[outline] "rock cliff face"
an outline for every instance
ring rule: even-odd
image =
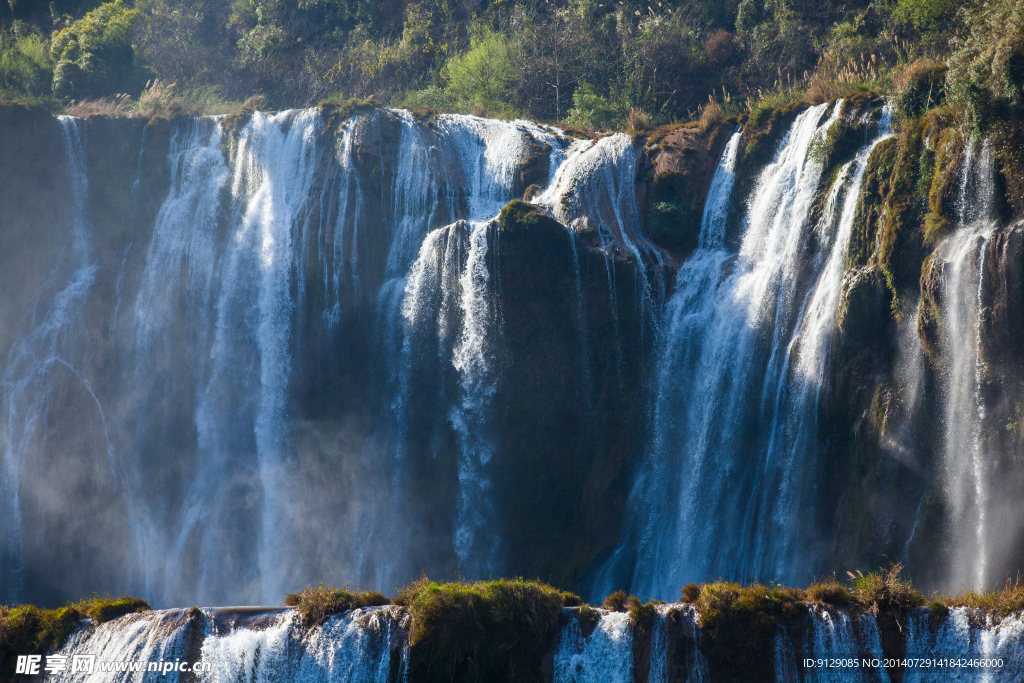
[[[1022,234],[999,141],[970,140],[939,115],[894,124],[883,100],[864,94],[812,107],[802,103],[714,123],[580,141],[534,124],[367,108],[241,114],[218,120],[69,119],[16,107],[0,108],[0,352],[4,353],[0,530],[0,582],[10,599],[57,602],[95,591],[138,592],[157,604],[278,602],[286,590],[320,579],[390,590],[418,576],[525,574],[602,595],[620,587],[671,600],[682,583],[716,577],[791,581],[903,559],[926,589],[991,584],[1023,562],[1024,509],[1017,499],[1024,456]]]

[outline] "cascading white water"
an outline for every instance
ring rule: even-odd
[[[491,357],[489,333],[496,323],[493,298],[489,291],[489,273],[486,262],[488,246],[488,222],[472,223],[465,269],[460,279],[461,296],[462,330],[454,350],[452,362],[460,376],[461,400],[451,411],[450,418],[459,436],[462,455],[459,464],[460,495],[456,517],[455,546],[462,567],[473,567],[474,573],[493,569],[497,547],[495,536],[483,541],[479,538],[496,523],[488,503],[491,484],[484,471],[494,454],[494,448],[478,425],[486,424],[488,403],[495,390],[493,365]]]
[[[183,368],[191,370],[190,383],[195,387],[205,382],[209,372],[205,354],[190,354],[185,360],[175,357],[174,334],[186,326],[193,348],[208,349],[213,322],[210,312],[216,273],[216,244],[220,195],[231,175],[220,148],[221,130],[218,121],[195,119],[173,133],[169,154],[171,184],[168,195],[157,214],[144,269],[132,313],[127,386],[133,388],[122,409],[127,413],[125,433],[121,435],[132,515],[131,522],[142,570],[145,595],[169,597],[190,534],[205,512],[205,505],[195,505],[185,512],[176,528],[166,525],[168,511],[146,494],[146,476],[143,461],[159,436],[147,433],[152,424],[158,432],[164,423],[173,419],[174,408],[154,399],[167,393],[168,388],[182,381]],[[177,314],[181,308],[193,312],[183,322]],[[169,364],[171,357],[182,362]]]
[[[230,509],[223,499],[223,481],[236,481],[243,487],[239,494],[258,497],[258,518],[253,519],[259,558],[254,587],[266,602],[276,601],[287,590],[279,578],[286,565],[288,534],[285,525],[288,443],[288,426],[285,412],[291,359],[291,314],[294,303],[290,293],[294,265],[293,240],[307,214],[305,209],[317,163],[316,137],[321,124],[316,110],[269,115],[255,113],[240,137],[232,184],[235,218],[221,266],[214,332],[210,350],[211,368],[196,411],[199,456],[194,480],[187,497],[188,512],[182,517],[190,519],[223,517],[218,530],[232,526]],[[218,586],[223,574],[228,539],[202,530],[199,576],[201,586]],[[237,473],[251,473],[252,480],[240,482]],[[242,393],[248,385],[253,393]]]
[[[735,181],[735,169],[743,132],[737,129],[730,138],[714,173],[703,210],[699,247],[710,249],[721,247],[725,242],[730,202]]]
[[[599,237],[602,249],[611,257],[605,262],[610,301],[615,322],[618,371],[621,379],[622,345],[615,286],[615,256],[628,256],[637,264],[664,264],[664,256],[661,250],[649,241],[641,229],[643,224],[637,202],[635,181],[637,158],[632,140],[626,134],[617,134],[592,141],[577,141],[573,143],[547,189],[536,201],[547,208],[556,219],[577,233],[595,232]],[[657,308],[664,299],[664,285],[659,269],[655,282],[651,283],[645,268],[637,268],[637,299],[641,311]]]
[[[69,683],[85,681],[89,683],[109,683],[158,679],[161,675],[144,671],[150,662],[166,662],[187,661],[192,627],[190,610],[178,609],[129,615],[97,626],[89,620],[83,620],[56,654],[66,658],[64,670],[50,675],[46,679]],[[75,655],[85,655],[93,670],[76,669]],[[178,672],[167,672],[164,677],[172,681],[180,680]],[[126,671],[131,665],[143,667],[143,671]]]
[[[731,191],[740,133],[731,138],[714,177],[701,228],[700,246],[681,268],[663,320],[650,450],[632,491],[635,512],[623,545],[602,574],[608,583],[615,564],[636,548],[632,587],[638,594],[669,597],[685,582],[721,576],[795,581],[806,578],[807,560],[794,546],[801,541],[800,517],[805,515],[803,478],[814,456],[817,399],[841,296],[847,248],[867,160],[874,146],[888,135],[888,112],[883,113],[879,133],[838,176],[829,193],[822,221],[816,226],[809,219],[823,168],[809,152],[812,142],[840,123],[841,100],[829,110],[822,104],[798,115],[772,163],[762,172],[748,201],[739,253],[726,248],[724,223]],[[820,246],[817,253],[807,253],[808,236],[814,230]],[[612,588],[598,580],[599,591]]]
[[[584,637],[578,620],[573,617],[563,629],[554,658],[554,683],[633,683],[633,636],[628,614],[620,612],[606,612],[602,610],[590,636]]]
[[[806,670],[803,680],[816,683],[847,683],[885,681],[889,679],[884,663],[884,656],[876,620],[871,615],[864,615],[853,619],[849,613],[819,606],[811,610],[809,617],[811,623],[807,640],[808,650],[805,654],[805,658],[830,658],[857,662],[855,666],[825,667],[815,667]],[[860,666],[865,661],[877,663],[877,666]],[[777,680],[800,680],[795,677]]]
[[[30,459],[45,442],[47,429],[54,416],[50,415],[50,401],[59,383],[69,381],[84,389],[88,410],[95,410],[103,431],[111,480],[119,477],[105,413],[89,381],[82,373],[89,352],[82,309],[87,295],[95,280],[96,269],[91,256],[91,224],[88,202],[88,180],[85,150],[86,123],[82,120],[62,115],[59,122],[66,155],[71,198],[71,213],[62,260],[54,269],[33,303],[33,309],[23,322],[23,330],[9,352],[0,382],[3,420],[0,424],[0,444],[3,468],[0,472],[0,497],[4,512],[0,519],[0,580],[6,584],[1,591],[10,599],[17,599],[23,581],[21,480],[25,470],[32,466]],[[34,508],[56,501],[29,501]]]
[[[982,681],[996,683],[1024,680],[1024,621],[1019,614],[999,620],[964,607],[952,608],[947,617],[937,624],[933,623],[926,611],[918,610],[908,618],[906,626],[906,656],[913,658],[940,658],[958,660],[1001,660],[1001,666],[972,667],[948,666],[942,668],[942,680]],[[935,667],[908,667],[903,676],[904,683],[921,683],[937,679]]]
[[[357,609],[332,617],[321,625],[305,628],[294,610],[167,610],[129,615],[97,626],[89,620],[83,620],[56,654],[66,657],[66,668],[47,680],[107,683],[150,680],[264,683],[288,682],[387,683],[407,677],[408,651],[405,643],[410,618],[395,607]],[[92,672],[73,670],[75,656],[91,658]],[[195,672],[183,673],[171,667],[183,661]]]
[[[407,619],[392,607],[355,610],[333,617],[321,626],[305,631],[299,624],[294,611],[281,612],[270,623],[258,628],[232,628],[221,632],[212,616],[203,642],[199,662],[210,665],[209,671],[201,674],[198,680],[214,682],[272,683],[283,680],[302,682],[323,681],[353,683],[388,683],[408,665],[400,660],[399,671],[392,672],[393,654],[406,652],[403,646]]]
[[[974,160],[976,142],[970,141],[961,168],[960,225],[936,250],[933,258],[940,263],[942,281],[940,339],[944,432],[942,462],[942,482],[952,533],[953,560],[949,580],[954,588],[974,587],[981,590],[993,577],[988,576],[988,530],[986,522],[989,486],[987,468],[992,458],[984,452],[981,432],[986,408],[980,394],[980,359],[981,294],[987,242],[995,228],[994,160],[991,148],[984,144],[978,161]]]

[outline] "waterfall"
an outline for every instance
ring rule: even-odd
[[[933,257],[941,271],[941,308],[940,341],[943,405],[942,490],[948,507],[953,553],[950,582],[953,587],[985,587],[992,578],[988,572],[989,532],[987,524],[990,485],[987,470],[993,456],[984,452],[982,431],[985,409],[980,386],[980,354],[981,302],[986,245],[995,228],[994,160],[991,148],[985,143],[979,159],[974,161],[976,142],[971,140],[961,166],[960,207],[960,226],[937,247]]]
[[[723,222],[731,196],[740,131],[729,140],[713,179],[701,227],[700,246],[681,267],[661,324],[650,446],[633,488],[634,512],[627,524],[627,533],[611,564],[627,562],[631,546],[638,554],[631,572],[634,592],[668,598],[685,582],[720,576],[791,581],[809,578],[807,560],[795,547],[805,542],[801,519],[807,519],[805,489],[815,453],[817,401],[842,292],[847,250],[867,160],[875,145],[888,135],[889,113],[884,111],[877,136],[835,177],[819,224],[808,220],[824,169],[808,154],[812,142],[840,124],[841,100],[830,109],[824,104],[798,114],[771,163],[761,173],[747,202],[744,229],[738,253],[725,246]],[[607,591],[614,568],[602,570],[599,588]],[[819,244],[817,253],[807,253],[808,237],[813,231]]]
[[[907,657],[1002,660],[1001,666],[973,670],[969,668],[960,670],[946,669],[946,680],[1018,681],[1024,678],[1024,622],[1018,614],[998,620],[965,607],[950,609],[948,616],[936,624],[923,609],[910,616],[905,627]],[[935,669],[926,667],[910,667],[904,672],[903,683],[917,683],[935,679]]]
[[[395,607],[356,609],[328,619],[322,626],[304,627],[293,610],[226,609],[200,610],[166,610],[129,615],[98,626],[83,619],[57,654],[67,657],[68,668],[50,679],[61,681],[87,680],[91,683],[152,680],[266,683],[281,681],[325,681],[341,683],[386,683],[404,679],[407,663],[406,633],[409,625],[408,617]],[[93,656],[93,669],[90,675],[71,671],[74,656]],[[186,673],[172,667],[183,662],[195,670]]]
[[[56,654],[66,657],[67,668],[47,679],[70,683],[84,680],[94,683],[135,680],[147,678],[140,672],[100,670],[112,663],[142,663],[187,661],[195,628],[191,610],[177,609],[129,615],[97,626],[88,619],[83,619]],[[93,656],[91,673],[73,670],[75,655]],[[179,672],[168,672],[169,680],[180,680]]]
[[[201,675],[200,680],[215,682],[223,681],[255,683],[269,683],[282,680],[306,681],[319,680],[352,683],[387,683],[393,679],[393,660],[403,652],[404,628],[401,615],[392,608],[358,609],[332,618],[307,632],[298,623],[293,611],[282,612],[265,625],[258,628],[219,628],[216,618],[210,618],[199,661],[210,664],[210,671]]]
[[[601,611],[591,635],[583,637],[581,626],[577,618],[571,618],[568,624],[563,627],[554,659],[554,683],[629,683],[633,681],[632,629],[627,613]]]
[[[699,246],[706,249],[712,249],[724,245],[726,225],[735,178],[735,170],[742,134],[741,130],[736,130],[729,139],[714,173],[703,210]]]
[[[23,510],[26,505],[36,514],[58,502],[41,497],[37,500],[22,498],[23,477],[37,476],[48,469],[54,471],[60,466],[52,462],[33,461],[33,456],[46,443],[47,432],[57,416],[51,414],[51,406],[59,391],[82,391],[83,409],[95,415],[102,430],[103,448],[110,479],[115,481],[120,477],[104,409],[85,374],[88,345],[82,308],[95,279],[96,269],[91,256],[91,223],[88,201],[89,189],[85,150],[86,122],[62,115],[59,120],[70,182],[71,214],[61,258],[32,303],[32,309],[22,322],[20,333],[9,352],[0,382],[0,397],[3,419],[0,423],[0,444],[3,460],[0,482],[3,512],[0,522],[0,582],[4,599],[18,600],[24,581]]]
[[[147,479],[153,475],[149,453],[160,448],[164,426],[192,420],[192,416],[182,414],[180,402],[167,402],[166,395],[179,396],[178,387],[191,394],[192,411],[197,397],[195,387],[205,382],[209,368],[202,355],[192,350],[208,348],[212,325],[210,311],[215,281],[216,241],[220,196],[231,175],[220,148],[221,130],[218,121],[195,119],[178,128],[172,136],[168,158],[171,183],[167,197],[157,214],[133,310],[125,384],[133,389],[125,398],[126,426],[120,439],[124,446],[132,513],[132,531],[142,564],[144,594],[157,597],[173,584],[190,534],[199,520],[204,507],[197,505],[179,521],[178,529],[166,529],[167,510],[145,493]],[[186,350],[182,349],[182,337],[190,338]],[[190,312],[182,320],[177,313],[183,310]]]
[[[642,222],[637,202],[635,182],[637,162],[636,150],[629,136],[620,133],[593,141],[577,141],[572,144],[546,191],[537,198],[537,203],[548,208],[554,217],[577,234],[597,234],[602,249],[609,257],[606,261],[606,274],[609,291],[609,299],[615,325],[618,371],[621,383],[622,371],[622,338],[615,285],[616,259],[630,259],[638,265],[665,263],[662,250],[648,240],[640,228]],[[641,311],[650,311],[659,307],[664,299],[664,283],[659,271],[653,284],[645,267],[637,268],[637,298]]]

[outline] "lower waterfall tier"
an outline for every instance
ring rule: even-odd
[[[1024,623],[1018,614],[998,620],[978,610],[955,608],[944,614],[932,607],[873,614],[799,603],[787,613],[774,613],[765,605],[735,605],[716,614],[683,603],[652,606],[642,615],[589,608],[563,608],[552,625],[535,633],[512,633],[506,625],[454,632],[447,651],[416,642],[423,637],[410,608],[390,606],[355,609],[308,628],[295,610],[262,608],[167,610],[133,614],[99,625],[83,619],[54,656],[66,658],[67,669],[47,675],[46,680],[75,682],[91,666],[91,682],[156,680],[261,683],[324,681],[363,683],[512,680],[563,683],[695,683],[699,681],[856,682],[946,680],[1019,681],[1024,674]],[[538,638],[542,646],[525,658],[512,638]]]

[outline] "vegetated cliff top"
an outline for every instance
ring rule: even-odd
[[[515,670],[527,672],[538,671],[559,626],[561,608],[576,607],[575,619],[592,624],[602,614],[575,595],[539,582],[520,579],[439,583],[423,578],[405,587],[392,600],[377,592],[360,592],[318,585],[288,596],[285,603],[299,611],[302,628],[316,628],[332,616],[357,608],[394,604],[409,613],[410,666],[423,680],[446,679],[466,680],[489,673]],[[720,675],[738,667],[747,672],[769,664],[777,625],[793,625],[813,607],[820,606],[875,616],[883,633],[905,620],[907,610],[926,607],[935,620],[942,620],[953,606],[973,608],[979,617],[996,621],[1024,610],[1024,581],[1008,581],[1002,590],[925,597],[903,577],[901,564],[874,573],[848,572],[848,582],[833,577],[801,589],[755,583],[747,585],[725,582],[687,585],[681,589],[679,609],[695,610],[704,636],[712,669]],[[56,609],[40,609],[32,606],[0,607],[0,658],[13,667],[14,654],[44,653],[62,644],[80,618],[88,617],[100,622],[150,608],[143,600],[125,597],[86,600]],[[604,599],[602,609],[625,613],[640,638],[649,633],[658,603],[617,591]],[[768,651],[769,657],[760,663],[752,660]],[[0,670],[0,679],[10,679],[10,672]]]
[[[341,0],[304,2],[213,0],[60,0],[50,3],[0,2],[0,96],[78,113],[185,112],[227,113],[254,93],[263,96],[266,108],[305,107],[331,97],[374,97],[387,104],[506,117],[518,116],[594,129],[637,128],[696,118],[710,101],[734,115],[801,97],[817,103],[860,87],[897,96],[930,65],[949,65],[950,94],[957,105],[983,122],[1006,116],[1004,101],[1020,100],[1019,56],[1024,48],[1024,20],[1014,0],[960,3],[943,0],[820,2],[669,0],[662,2],[571,0],[547,3],[518,0],[509,3]],[[945,70],[921,96],[925,108],[943,99]]]

